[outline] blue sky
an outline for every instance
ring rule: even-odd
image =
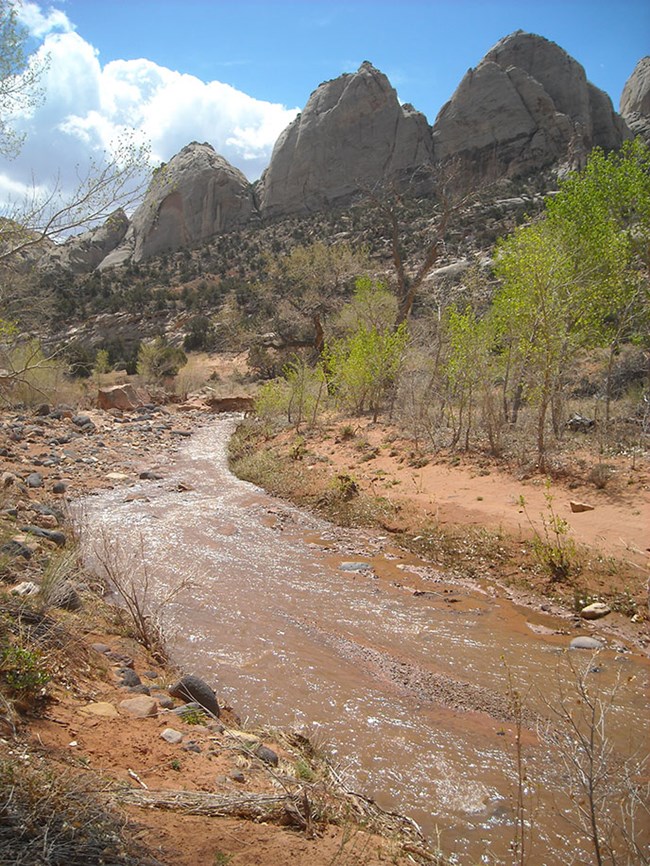
[[[610,94],[616,108],[624,84],[639,59],[650,52],[650,3],[645,0],[432,0],[350,0],[336,3],[319,0],[181,0],[67,0],[57,4],[77,26],[79,33],[100,50],[100,60],[145,58],[178,71],[190,73],[206,81],[218,78],[259,99],[302,107],[319,82],[356,69],[366,59],[387,74],[403,101],[412,102],[431,122],[469,67],[474,66],[498,39],[519,28],[553,39],[585,67],[589,79]]]
[[[450,97],[468,68],[475,66],[498,39],[518,29],[535,32],[558,43],[584,66],[589,79],[608,93],[617,109],[621,91],[638,60],[650,51],[650,3],[645,0],[417,0],[359,0],[324,2],[317,0],[127,0],[22,0],[18,8],[30,35],[29,48],[50,58],[45,80],[46,98],[44,104],[16,118],[16,125],[28,134],[20,158],[0,163],[0,199],[21,196],[33,181],[43,189],[57,172],[64,187],[88,160],[114,148],[114,142],[132,128],[151,143],[152,163],[167,160],[191,140],[208,141],[253,181],[268,163],[274,142],[320,82],[356,69],[366,59],[387,74],[403,102],[410,102],[433,123],[440,108]]]

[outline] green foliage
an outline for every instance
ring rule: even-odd
[[[287,414],[290,397],[288,385],[285,379],[275,379],[263,384],[258,393],[255,400],[255,412],[259,419],[266,422],[275,420]]]
[[[497,247],[495,270],[502,284],[492,306],[491,321],[504,362],[505,377],[515,391],[537,407],[537,442],[539,466],[543,469],[546,449],[545,428],[548,409],[564,388],[563,373],[567,360],[578,351],[599,346],[609,346],[612,356],[621,340],[639,338],[648,331],[648,276],[650,229],[650,150],[638,141],[607,157],[598,149],[593,152],[584,171],[570,176],[563,184],[559,194],[547,202],[545,219],[519,228]],[[610,375],[605,388],[609,398]],[[553,418],[557,433],[558,418]]]
[[[300,332],[309,333],[316,351],[320,352],[322,348],[325,319],[340,307],[342,297],[349,287],[352,277],[365,269],[368,257],[366,249],[356,249],[346,243],[327,244],[318,242],[308,245],[295,247],[289,254],[272,258],[267,262],[268,290],[267,306],[274,319],[274,329],[293,338]]]
[[[207,723],[207,716],[203,711],[196,709],[190,709],[182,713],[182,720],[189,725],[194,725],[205,726]]]
[[[385,311],[390,309],[392,297],[383,284],[363,279],[358,280],[353,300],[342,311],[341,318],[348,328],[347,335],[328,344],[324,353],[329,385],[341,405],[360,413],[370,410],[376,419],[384,401],[396,382],[408,341],[408,328],[404,322],[395,330],[385,322]]]
[[[197,315],[190,320],[188,327],[188,331],[183,340],[183,346],[186,351],[213,351],[216,337],[214,327],[211,321],[207,316]]]
[[[0,651],[0,670],[5,681],[10,689],[15,695],[23,697],[32,697],[49,682],[50,677],[43,665],[40,655],[37,651],[21,647],[17,645],[9,644]]]
[[[315,780],[316,776],[309,764],[304,758],[299,758],[295,764],[295,774],[298,779],[309,782],[313,782]]]
[[[44,354],[40,342],[36,340],[23,341],[17,340],[0,347],[0,364],[4,369],[4,374],[0,380],[0,399],[11,404],[23,403],[29,405],[33,405],[47,399],[54,399],[65,382],[69,369],[68,364],[54,357],[49,357]]]
[[[108,373],[111,369],[108,350],[104,348],[98,350],[96,355],[93,369],[94,373],[98,376]]]
[[[284,367],[283,377],[264,384],[260,390],[255,402],[256,413],[263,420],[270,421],[283,416],[298,429],[305,422],[311,425],[316,423],[318,412],[327,391],[324,371],[321,363],[312,368],[303,358],[296,356]]]
[[[545,493],[546,513],[540,513],[542,527],[540,531],[530,518],[526,505],[524,497],[520,496],[520,505],[524,512],[534,533],[532,545],[534,555],[538,562],[550,576],[552,581],[562,581],[579,571],[578,554],[575,543],[570,536],[570,527],[567,521],[556,513],[553,503],[553,498],[548,485]]]
[[[142,343],[138,352],[137,371],[147,382],[154,384],[160,384],[166,379],[175,376],[178,372],[187,362],[187,357],[182,350],[169,345],[163,337],[156,337],[153,341]]]

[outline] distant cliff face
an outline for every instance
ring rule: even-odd
[[[619,147],[630,134],[624,122],[614,111],[609,97],[589,82],[581,65],[554,43],[539,36],[518,31],[498,42],[486,55],[476,68],[468,71],[451,99],[440,112],[433,128],[434,158],[440,161],[459,156],[467,169],[477,177],[504,174],[511,176],[540,169],[556,163],[565,163],[573,167],[581,166],[592,146],[599,145],[607,149]]]
[[[138,262],[167,251],[197,244],[229,230],[244,225],[254,212],[252,188],[243,174],[231,165],[208,144],[191,143],[182,149],[163,169],[156,173],[143,202],[135,212],[123,243],[102,262],[102,268],[121,263],[129,259]]]
[[[355,195],[389,182],[421,193],[413,178],[435,177],[439,165],[451,160],[460,163],[464,183],[471,188],[485,179],[534,173],[549,167],[581,168],[594,145],[613,150],[632,134],[623,119],[614,112],[610,98],[587,80],[583,67],[556,44],[536,35],[519,31],[499,41],[475,68],[468,71],[430,129],[425,117],[409,105],[401,105],[386,76],[365,61],[358,71],[321,84],[312,94],[303,112],[281,134],[257,189],[257,204],[247,179],[207,144],[192,143],[181,150],[154,179],[122,242],[113,232],[65,252],[71,262],[75,257],[93,267],[99,250],[114,242],[119,245],[100,262],[101,269],[130,260],[138,262],[164,252],[195,245],[247,223],[258,209],[264,218],[305,214],[347,204]],[[620,107],[636,132],[650,128],[650,57],[641,60],[625,88]]]
[[[283,132],[275,145],[269,166],[262,178],[259,195],[260,209],[264,216],[312,212],[337,204],[343,204],[363,188],[388,180],[404,181],[415,168],[430,163],[432,152],[429,127],[425,117],[408,105],[400,105],[395,91],[384,74],[365,61],[356,73],[344,75],[322,84],[312,94],[303,112]]]
[[[646,56],[640,60],[624,87],[620,103],[620,113],[634,134],[641,135],[650,145],[650,56]]]
[[[73,237],[60,246],[54,246],[46,254],[41,264],[45,267],[61,267],[74,273],[86,273],[93,270],[123,241],[129,228],[129,220],[122,209],[116,209],[103,224],[90,230]]]

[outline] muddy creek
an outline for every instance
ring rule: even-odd
[[[148,467],[164,477],[101,493],[86,500],[87,537],[146,551],[148,570],[160,593],[187,577],[194,585],[165,610],[173,655],[181,667],[212,682],[221,700],[230,703],[248,724],[297,727],[328,748],[353,788],[374,796],[382,807],[409,815],[460,864],[511,863],[517,786],[515,734],[508,683],[526,697],[522,752],[527,778],[523,795],[527,821],[532,822],[533,863],[552,866],[593,863],[588,837],[572,828],[578,816],[565,795],[571,779],[564,763],[569,751],[550,726],[561,698],[575,702],[570,664],[581,670],[591,665],[592,653],[567,649],[576,632],[569,621],[515,606],[486,582],[456,580],[399,549],[379,534],[342,530],[277,500],[232,476],[226,466],[226,442],[237,420],[224,417],[199,430],[177,453]],[[607,720],[615,756],[647,748],[647,701],[649,674],[647,659],[611,640],[594,662],[586,680],[606,696],[619,683]]]

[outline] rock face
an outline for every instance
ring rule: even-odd
[[[156,172],[143,202],[135,212],[123,243],[102,261],[100,268],[121,264],[128,259],[138,262],[161,253],[200,243],[229,230],[244,225],[251,217],[254,211],[252,189],[245,176],[214,151],[211,145],[193,142],[185,147],[162,169]]]
[[[624,122],[614,111],[608,96],[589,82],[581,65],[554,43],[535,35],[518,31],[498,42],[486,55],[476,68],[468,71],[451,99],[440,111],[433,128],[434,158],[443,161],[458,156],[473,176],[512,176],[540,169],[555,163],[564,163],[573,168],[582,166],[590,149],[597,144],[607,149],[617,148],[630,134]]]
[[[129,220],[122,209],[118,209],[109,216],[103,225],[71,238],[61,246],[56,247],[47,254],[47,264],[62,267],[75,273],[86,273],[95,269],[106,256],[114,250],[123,240],[129,227]]]
[[[312,94],[303,112],[283,132],[275,145],[269,166],[262,177],[259,194],[260,208],[264,216],[306,213],[321,210],[336,204],[344,204],[362,188],[386,180],[405,181],[416,168],[430,163],[432,154],[429,127],[425,117],[409,105],[400,106],[396,93],[386,76],[365,61],[355,74],[346,74],[320,85]]]
[[[640,60],[624,87],[620,102],[620,113],[634,134],[640,135],[650,144],[650,56],[646,56]]]

